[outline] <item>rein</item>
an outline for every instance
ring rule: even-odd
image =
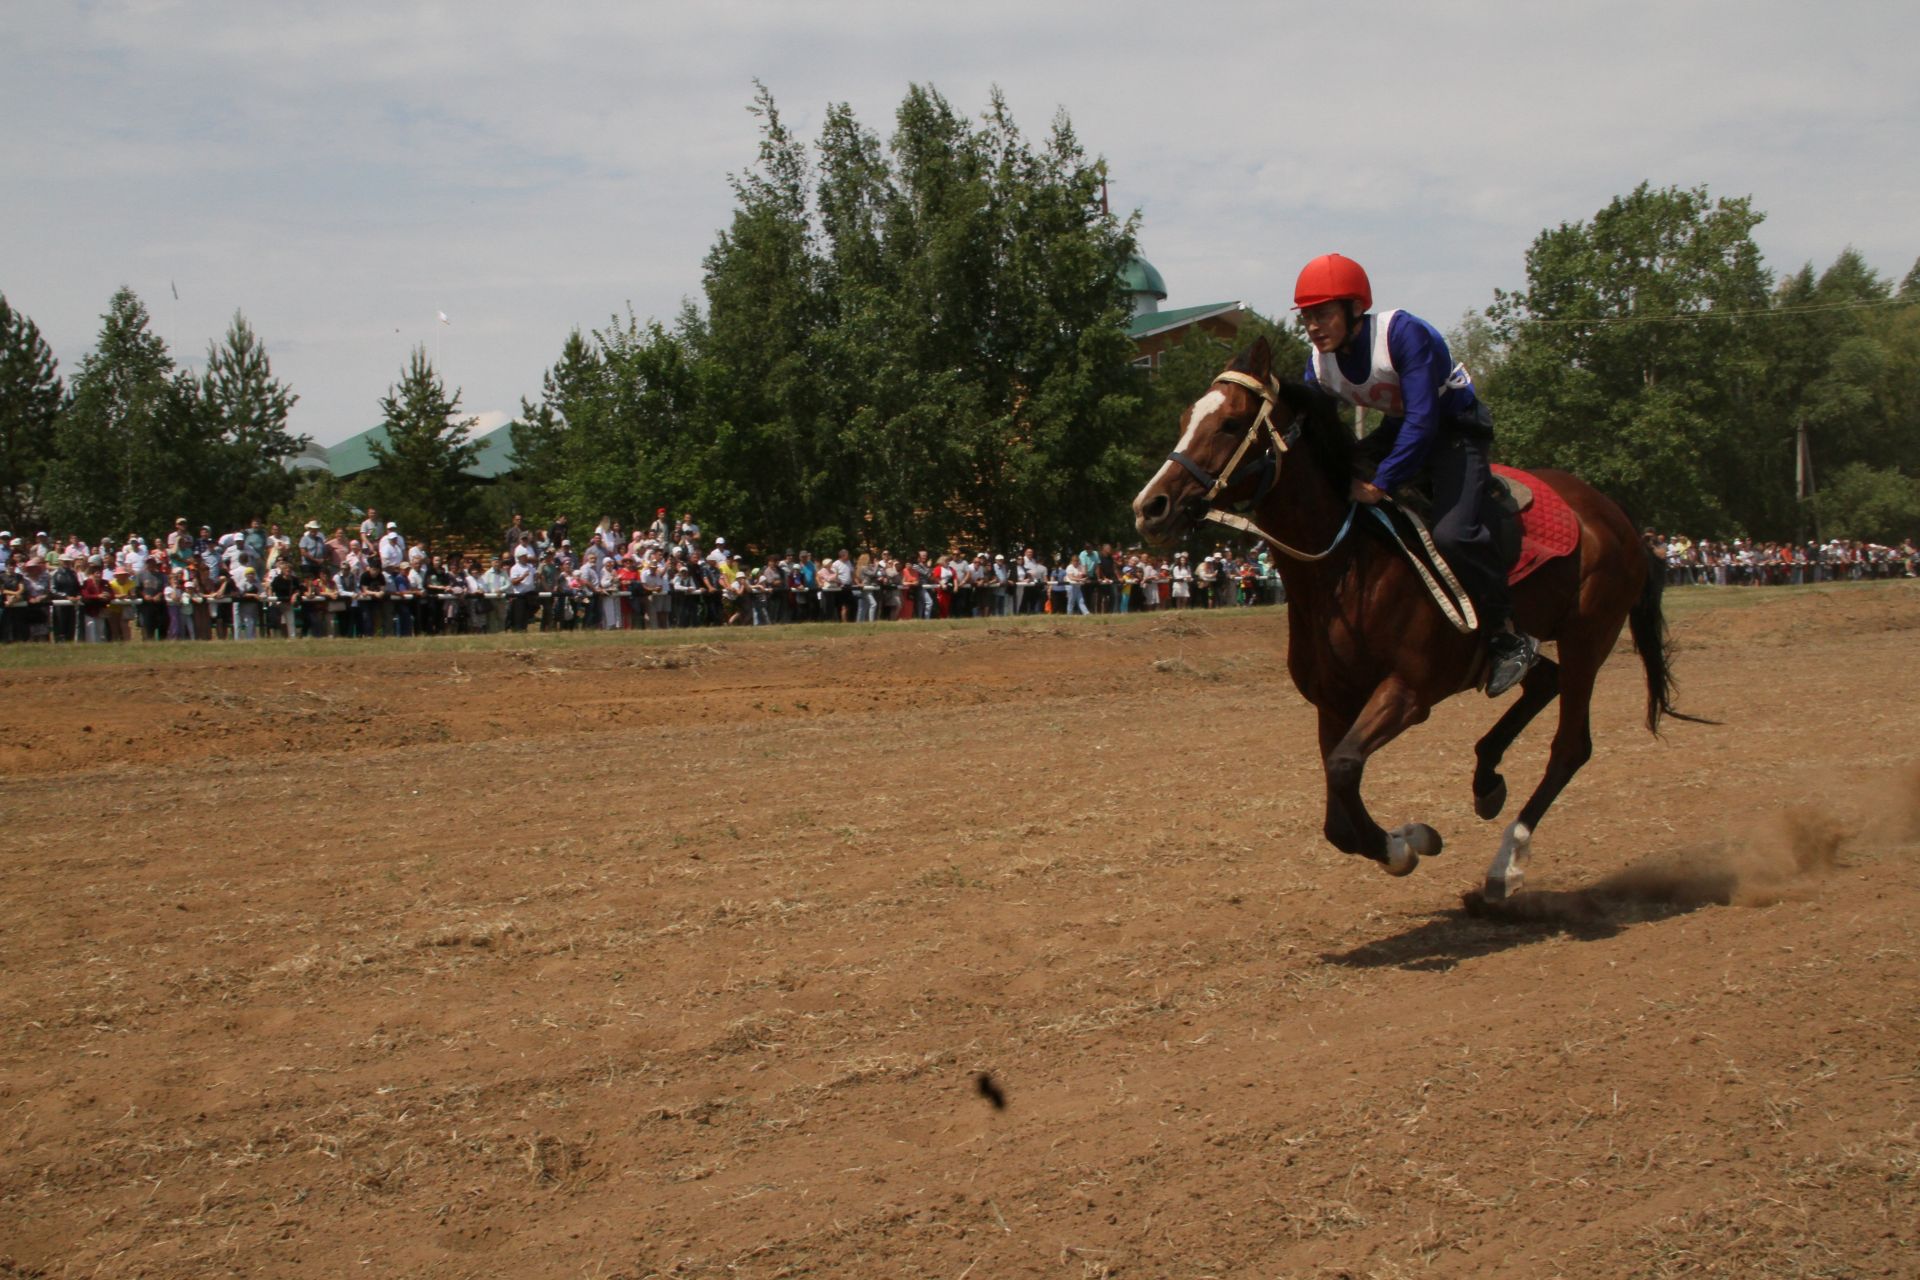
[[[1167,459],[1179,464],[1207,489],[1203,501],[1209,506],[1205,519],[1258,536],[1296,561],[1311,562],[1325,559],[1336,550],[1351,529],[1359,505],[1350,501],[1345,519],[1329,546],[1317,553],[1302,552],[1259,527],[1249,514],[1276,484],[1285,455],[1300,436],[1300,421],[1297,417],[1283,434],[1272,422],[1278,386],[1271,378],[1264,382],[1244,373],[1230,370],[1218,374],[1213,382],[1240,386],[1255,395],[1262,402],[1257,416],[1228,462],[1217,476],[1211,475],[1177,448]],[[1271,447],[1259,460],[1265,469],[1254,494],[1234,512],[1217,510],[1212,505],[1226,488],[1257,439],[1264,434]]]

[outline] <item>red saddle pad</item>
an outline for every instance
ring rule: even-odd
[[[1508,576],[1510,585],[1519,582],[1544,564],[1572,551],[1578,544],[1580,532],[1578,518],[1562,497],[1545,481],[1525,471],[1496,464],[1490,468],[1494,473],[1513,477],[1530,487],[1534,500],[1520,516],[1522,537],[1519,555]]]

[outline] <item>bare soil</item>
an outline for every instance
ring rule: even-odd
[[[1434,822],[1450,848],[1401,881],[1323,844],[1312,714],[1283,676],[1284,622],[1274,611],[1065,623],[697,634],[665,647],[627,637],[470,650],[430,641],[220,649],[167,662],[0,668],[0,773],[8,880],[0,920],[0,1277],[1212,1276],[1843,1277],[1920,1275],[1920,717],[1913,690],[1920,583],[1673,597],[1682,707],[1726,722],[1645,733],[1638,662],[1622,651],[1602,674],[1593,761],[1541,826],[1524,907],[1497,919],[1464,910],[1501,829],[1471,816],[1470,745],[1496,708],[1462,697],[1375,762],[1367,793],[1383,820]],[[1516,806],[1544,764],[1545,724],[1516,747],[1507,770]]]

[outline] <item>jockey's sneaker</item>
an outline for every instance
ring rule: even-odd
[[[1530,636],[1510,630],[1500,630],[1489,638],[1489,674],[1485,691],[1490,698],[1502,695],[1522,679],[1538,659],[1540,651],[1538,641]]]

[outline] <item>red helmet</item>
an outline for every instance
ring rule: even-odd
[[[1370,309],[1372,302],[1370,282],[1365,271],[1357,262],[1338,254],[1326,254],[1312,260],[1301,270],[1296,283],[1294,302],[1296,309],[1314,306],[1324,302],[1341,299],[1353,299],[1358,301],[1362,310]]]

